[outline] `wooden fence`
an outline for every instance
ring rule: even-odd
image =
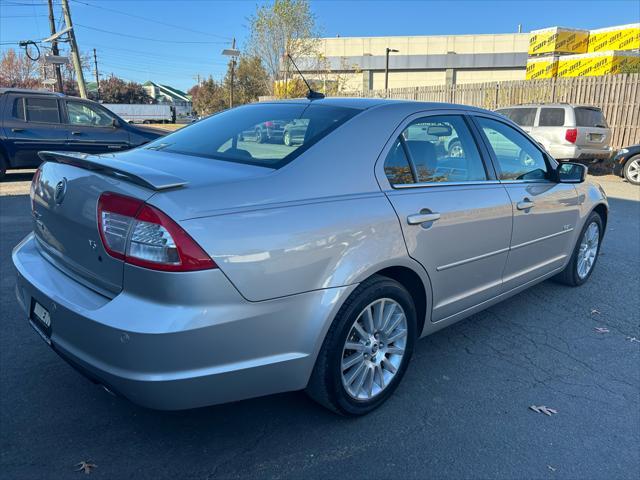
[[[436,102],[444,102],[470,105],[492,110],[498,108],[527,103],[552,103],[556,102],[593,105],[602,109],[612,130],[611,145],[616,148],[640,143],[640,74],[620,74],[594,77],[581,77],[483,83],[399,88],[384,90],[371,90],[362,92],[342,92],[340,96],[376,97]]]

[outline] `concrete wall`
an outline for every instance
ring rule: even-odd
[[[528,43],[528,33],[500,34],[433,36],[367,37],[341,37],[320,39],[317,45],[318,52],[323,56],[332,71],[343,71],[340,76],[343,90],[383,89],[386,47],[400,50],[389,55],[389,88],[441,85],[447,83],[478,83],[490,81],[520,80],[525,78]],[[310,62],[301,68],[307,72],[310,78],[320,78],[317,71]]]

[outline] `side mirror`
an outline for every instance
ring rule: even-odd
[[[560,164],[557,170],[558,180],[561,183],[580,183],[585,182],[588,170],[587,166],[577,163],[566,162]]]
[[[120,122],[116,119],[114,118],[112,121],[112,127],[117,128],[119,128],[121,126]]]

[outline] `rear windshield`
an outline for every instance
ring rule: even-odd
[[[576,126],[593,127],[600,127],[605,128],[607,127],[607,123],[603,113],[600,109],[596,108],[586,107],[576,107],[575,110]]]
[[[502,109],[495,111],[498,113],[510,119],[515,123],[520,126],[533,126],[535,118],[536,112],[536,108],[511,108],[509,109]]]
[[[145,148],[228,161],[275,168],[279,168],[286,164],[360,111],[356,109],[314,104],[295,104],[253,104],[221,112],[176,132],[148,144]]]

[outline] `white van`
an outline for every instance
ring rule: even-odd
[[[560,160],[580,161],[591,163],[605,160],[611,157],[612,150],[609,144],[611,137],[611,130],[608,126],[604,115],[600,108],[591,106],[566,104],[528,104],[498,109],[497,112],[511,119],[543,146],[555,159]]]

